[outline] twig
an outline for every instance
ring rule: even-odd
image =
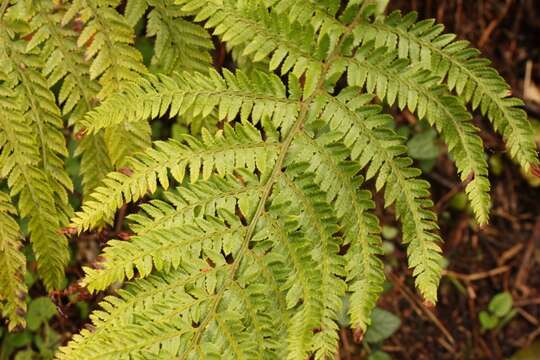
[[[426,176],[432,177],[431,178],[434,180],[438,182],[442,185],[450,189],[453,189],[456,185],[456,184],[448,180],[444,177],[434,172],[431,173]]]
[[[455,185],[452,189],[448,192],[436,203],[435,208],[436,213],[440,213],[441,209],[442,211],[446,205],[447,202],[455,195],[463,190],[472,180],[472,176],[471,175],[468,179]]]
[[[515,284],[515,288],[523,291],[526,288],[525,283],[525,279],[531,260],[536,244],[536,243],[540,241],[540,215],[536,221],[533,229],[532,234],[528,242],[526,250],[521,263],[520,267],[516,276]]]
[[[538,326],[539,325],[539,321],[532,315],[530,313],[519,307],[516,308],[516,309],[519,314],[525,319],[532,324],[536,326]]]
[[[352,360],[351,354],[351,350],[352,348],[348,339],[348,335],[346,329],[342,328],[340,330],[340,336],[343,346],[344,353],[341,355],[344,355],[346,360]]]
[[[455,346],[453,346],[447,342],[442,338],[438,338],[437,340],[440,345],[447,350],[450,354],[455,352],[456,351]]]
[[[537,305],[540,305],[540,297],[536,297],[538,298],[529,298],[518,300],[517,300],[513,303],[517,306]]]
[[[500,14],[496,19],[492,20],[481,36],[479,42],[478,40],[478,45],[481,49],[489,39],[489,38],[491,34],[508,13],[509,10],[513,2],[513,0],[507,0],[504,8]]]
[[[529,344],[533,342],[534,341],[536,337],[540,335],[540,327],[539,327],[528,335],[527,343]]]
[[[4,0],[2,3],[0,10],[0,20],[2,19],[8,6],[10,1],[8,0]]]
[[[483,279],[504,273],[510,270],[510,266],[502,266],[486,271],[469,274],[464,274],[451,271],[447,270],[443,271],[443,275],[450,276],[470,282],[479,280]]]
[[[530,96],[529,92],[531,87],[532,80],[531,79],[532,75],[533,63],[531,60],[527,60],[525,70],[525,74],[523,84],[523,97],[530,100]]]
[[[524,245],[521,243],[517,243],[517,244],[513,246],[509,249],[503,252],[499,258],[498,261],[498,265],[502,265],[520,253]]]
[[[455,345],[455,340],[450,333],[442,323],[437,318],[431,310],[413,294],[410,290],[403,286],[396,276],[389,272],[388,277],[393,284],[402,294],[405,298],[411,305],[416,312],[420,315],[423,313],[428,317],[441,332],[446,338],[451,345]]]

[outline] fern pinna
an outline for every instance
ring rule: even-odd
[[[509,155],[527,171],[537,169],[539,162],[531,128],[519,100],[508,96],[509,86],[477,51],[430,20],[418,21],[415,14],[382,16],[375,1],[365,0],[129,0],[118,13],[119,0],[75,0],[70,4],[5,0],[2,13],[2,127],[0,135],[2,173],[11,193],[0,196],[1,258],[9,275],[22,272],[25,263],[17,252],[18,231],[10,198],[19,199],[19,213],[35,224],[29,231],[37,254],[40,242],[58,245],[40,228],[60,229],[69,210],[62,201],[70,185],[57,162],[65,153],[62,137],[53,144],[37,136],[33,126],[58,132],[62,125],[59,111],[49,87],[61,82],[57,100],[78,135],[85,199],[81,210],[71,218],[77,233],[105,226],[126,203],[139,202],[140,212],[129,216],[132,234],[128,240],[110,240],[97,267],[86,268],[82,283],[91,291],[106,290],[110,285],[129,280],[114,296],[107,296],[92,316],[92,330],[84,330],[57,354],[60,359],[149,358],[250,358],[333,359],[338,346],[337,321],[347,295],[351,327],[365,332],[384,283],[380,229],[367,181],[384,194],[385,206],[395,206],[416,286],[426,301],[435,304],[442,270],[441,242],[428,184],[408,156],[404,139],[395,133],[393,117],[384,113],[382,104],[408,110],[437,129],[464,183],[477,222],[486,224],[490,208],[488,172],[481,139],[469,111],[479,110],[505,139]],[[148,146],[150,119],[175,118],[199,130]],[[218,37],[238,60],[234,71],[212,68],[210,33]],[[15,325],[24,311],[19,295],[25,288],[8,287],[1,295],[3,312]],[[146,22],[146,34],[156,42],[148,68],[133,44],[133,25]],[[61,269],[67,260],[56,256],[41,260],[44,272]],[[24,83],[30,75],[41,91],[29,94]],[[30,202],[33,188],[40,189],[38,202]],[[13,142],[11,134],[24,134],[26,141]],[[58,216],[40,219],[41,210]]]

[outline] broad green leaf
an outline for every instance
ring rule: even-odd
[[[393,314],[385,310],[379,308],[375,308],[372,313],[371,324],[366,333],[364,339],[366,341],[369,343],[377,343],[383,341],[388,338],[398,330],[401,324],[400,318]]]
[[[511,294],[507,292],[503,292],[498,294],[493,297],[488,306],[489,311],[493,314],[500,318],[501,318],[508,314],[511,309],[512,309],[513,303]]]
[[[34,331],[38,329],[42,324],[46,322],[50,319],[57,314],[56,307],[48,297],[39,297],[32,300],[28,307],[27,321],[27,325],[28,329]]]

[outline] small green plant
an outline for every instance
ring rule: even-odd
[[[443,264],[441,242],[428,184],[410,156],[432,161],[439,152],[434,141],[445,145],[465,186],[465,193],[479,225],[487,223],[491,206],[488,168],[482,141],[469,113],[478,110],[505,140],[509,155],[527,172],[538,172],[539,161],[533,133],[521,101],[511,96],[509,86],[479,53],[433,20],[418,20],[415,13],[381,15],[386,1],[356,0],[120,0],[2,0],[0,10],[0,308],[11,329],[25,325],[27,287],[22,281],[26,266],[20,250],[23,230],[28,232],[41,280],[49,290],[65,286],[64,270],[70,258],[68,235],[103,229],[114,222],[118,210],[133,202],[141,210],[128,216],[130,233],[122,238],[109,241],[97,265],[86,267],[81,284],[93,292],[127,282],[92,315],[93,331],[84,330],[57,354],[59,359],[175,358],[186,359],[210,358],[329,359],[335,356],[339,340],[337,319],[344,295],[350,296],[349,325],[360,333],[367,331],[384,283],[381,231],[369,188],[382,193],[385,207],[393,206],[416,287],[427,302],[435,303]],[[386,113],[391,106],[407,109],[430,128],[407,143],[395,130],[395,120]],[[79,158],[83,206],[75,213],[70,198],[74,189],[66,137],[77,143],[74,155]],[[152,142],[150,122],[158,119],[177,124],[171,139]],[[145,29],[146,45],[154,44],[146,62],[135,44],[134,28]],[[212,62],[213,42],[210,33],[220,42],[220,51],[230,53],[234,63],[226,68],[223,61]]]
[[[401,324],[400,318],[390,312],[380,308],[375,308],[372,313],[371,323],[363,339],[371,348],[376,347],[381,345],[383,341],[391,337],[399,328]],[[372,351],[369,357],[369,360],[385,359],[386,353],[381,350]]]
[[[516,315],[517,310],[513,308],[513,302],[511,294],[504,292],[498,294],[493,297],[488,305],[487,310],[482,310],[479,314],[479,320],[483,331],[497,329],[502,327]]]
[[[29,301],[28,308],[28,312],[26,316],[27,324],[26,329],[22,329],[17,332],[8,332],[2,333],[0,327],[0,360],[6,360],[10,359],[21,360],[30,360],[38,358],[44,360],[53,359],[54,355],[60,344],[60,335],[48,325],[49,320],[58,313],[56,307],[48,297],[37,297]]]

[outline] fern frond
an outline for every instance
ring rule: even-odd
[[[7,177],[10,191],[12,197],[19,196],[18,204],[20,216],[29,218],[28,229],[38,264],[38,272],[48,289],[59,287],[64,277],[64,268],[69,258],[66,237],[58,233],[58,229],[67,224],[68,218],[72,211],[68,201],[68,191],[72,191],[72,183],[64,168],[63,158],[68,155],[62,130],[63,123],[53,95],[39,69],[43,66],[38,51],[27,51],[25,42],[14,38],[21,26],[13,24],[12,19],[3,18],[0,22],[0,35],[2,39],[0,51],[3,60],[1,70],[5,77],[2,83],[2,92],[6,99],[2,104],[3,112],[9,116],[0,118],[4,140],[2,148],[3,165],[2,177]]]
[[[196,330],[190,331],[182,330],[194,321],[198,322],[208,309],[208,304],[215,295],[214,288],[230,270],[232,266],[223,261],[211,266],[204,260],[191,264],[188,270],[179,270],[169,274],[156,274],[131,284],[120,293],[121,299],[110,296],[100,304],[107,310],[94,315],[93,319],[96,329],[91,339],[89,330],[83,330],[82,336],[76,336],[73,347],[58,356],[62,358],[75,354],[86,359],[115,357],[126,353],[155,358],[169,358],[183,349],[178,339],[188,340]],[[242,300],[226,305],[230,310],[221,312],[219,319],[213,323],[203,346],[199,346],[195,350],[200,357],[211,356],[228,359],[247,358],[260,359],[279,358],[270,351],[272,346],[268,339],[274,339],[276,330],[271,321],[276,309],[270,307],[271,298],[265,297],[264,288],[257,286],[243,286],[240,282],[236,282],[228,296],[236,295]],[[252,332],[248,333],[238,328],[238,319],[245,319]],[[138,350],[158,343],[162,350],[159,354],[150,350]],[[147,327],[146,322],[154,322],[156,327]],[[202,287],[204,291],[193,291],[193,287]],[[134,316],[143,310],[146,316]],[[251,281],[257,281],[258,275],[252,276]],[[230,346],[229,342],[233,344],[239,342],[241,346]],[[257,322],[250,323],[250,318],[256,318]],[[120,340],[111,343],[110,338]]]
[[[136,80],[139,74],[146,73],[146,69],[142,63],[142,57],[139,51],[133,47],[133,31],[126,21],[115,9],[118,4],[117,0],[75,0],[65,14],[62,20],[63,26],[73,20],[77,14],[79,19],[85,23],[84,27],[78,38],[77,43],[79,47],[85,47],[85,57],[92,60],[89,71],[91,79],[99,78],[102,88],[99,94],[99,98],[104,98],[121,88],[123,82]]]
[[[331,79],[337,79],[345,67],[349,69],[349,85],[362,86],[367,82],[367,90],[376,94],[381,98],[386,98],[389,103],[399,102],[401,108],[408,106],[413,112],[417,111],[420,118],[427,118],[441,133],[453,156],[463,181],[470,180],[466,188],[477,219],[480,224],[486,224],[491,203],[489,196],[489,182],[487,178],[487,163],[483,155],[483,143],[470,122],[471,116],[461,103],[444,92],[437,84],[438,78],[428,70],[422,71],[412,66],[406,74],[402,74],[407,64],[406,60],[394,61],[400,53],[396,52],[387,53],[383,48],[374,50],[374,41],[367,41],[353,56],[342,56],[341,61],[336,61],[328,73]],[[305,72],[304,65],[308,64],[310,71],[305,73],[307,92],[309,96],[312,84],[318,81],[318,70],[322,65],[320,58],[311,55],[317,46],[308,28],[303,30],[306,35],[304,43],[311,43],[312,50],[300,49],[288,43],[286,28],[291,26],[278,24],[275,31],[281,36],[262,34],[258,45],[252,38],[248,38],[249,43],[262,48],[262,42],[276,44],[267,50],[277,62],[269,64],[269,70],[276,68],[287,53],[296,55],[288,57],[289,65],[286,60],[281,71],[287,71],[291,68],[298,77]],[[375,7],[367,6],[360,10],[361,17],[366,18],[375,11]],[[220,31],[235,31],[232,23],[220,22]],[[330,15],[306,6],[306,13],[320,13],[323,18],[328,19]],[[290,10],[291,2],[285,1],[274,4],[279,12],[282,5]],[[365,24],[361,21],[352,28],[354,34],[365,28]],[[238,12],[247,19],[258,19],[255,15],[244,12],[239,8]],[[217,5],[208,5],[215,14],[228,9],[216,10]],[[395,76],[399,77],[400,83],[390,82]],[[207,22],[212,26],[216,26],[211,17]],[[293,21],[298,13],[292,12]],[[217,33],[225,39],[227,34]],[[236,45],[236,41],[229,41],[232,46]],[[252,56],[254,61],[258,60],[257,55]],[[351,50],[343,49],[345,54]],[[343,42],[349,46],[351,42]]]
[[[25,117],[36,136],[35,137],[40,154],[40,161],[42,168],[47,174],[58,200],[58,208],[68,216],[70,211],[67,199],[67,190],[72,191],[71,181],[63,168],[63,159],[67,154],[64,136],[61,130],[63,125],[59,111],[55,104],[54,96],[48,88],[46,81],[33,65],[40,64],[40,58],[36,54],[26,53],[23,49],[24,42],[12,42],[13,47],[8,50],[8,58],[11,62],[9,71],[11,76],[15,77],[14,82],[10,84],[16,92]]]
[[[55,8],[52,2],[41,0],[34,0],[35,11],[29,23],[32,39],[28,42],[26,50],[30,51],[40,47],[42,56],[46,60],[43,71],[48,80],[48,85],[52,86],[62,80],[58,98],[59,103],[63,105],[62,111],[64,115],[71,114],[71,122],[75,123],[85,113],[91,109],[96,102],[95,97],[99,90],[99,85],[94,81],[90,80],[89,71],[89,66],[84,58],[84,52],[77,45],[77,32],[71,29],[69,25],[62,26],[61,22],[64,12],[61,8]]]
[[[64,269],[69,259],[66,237],[59,233],[59,229],[66,224],[64,216],[56,207],[55,195],[51,189],[51,183],[40,166],[40,158],[37,145],[29,123],[21,113],[10,113],[9,119],[14,122],[9,123],[3,113],[0,119],[1,128],[0,133],[2,148],[0,159],[1,168],[0,176],[7,177],[12,197],[19,196],[18,203],[20,216],[29,219],[28,226],[33,249],[36,256],[39,274],[49,288],[59,287],[64,277]]]
[[[406,107],[412,112],[417,114],[419,119],[425,119],[438,130],[447,145],[463,181],[470,179],[466,189],[477,219],[480,224],[487,224],[491,203],[489,193],[490,186],[487,178],[488,170],[483,148],[483,143],[471,121],[472,117],[458,99],[447,93],[442,86],[438,85],[439,79],[426,70],[421,70],[416,67],[408,65],[408,61],[404,59],[398,59],[397,51],[388,51],[383,47],[375,49],[373,42],[368,42],[358,49],[354,57],[343,59],[347,65],[348,83],[353,86],[365,87],[367,92],[375,94],[381,99],[385,99],[390,105],[397,103],[402,110]]]
[[[510,154],[526,171],[539,164],[536,146],[526,114],[521,108],[523,102],[509,95],[510,87],[490,64],[489,60],[479,57],[480,51],[469,46],[469,41],[457,40],[454,34],[443,33],[445,27],[432,20],[424,20],[417,22],[417,14],[413,12],[403,16],[397,11],[382,19],[372,20],[368,18],[355,30],[355,40],[363,42],[375,39],[376,46],[384,46],[398,50],[399,58],[409,58],[414,64],[418,63],[444,80],[448,88],[455,92],[475,109],[480,109],[482,114],[487,116],[496,130],[502,134],[507,145]]]
[[[143,307],[149,317],[143,320],[159,319],[161,323],[168,322],[170,317],[161,317],[162,311],[173,311],[175,315],[180,315],[186,317],[186,321],[198,321],[199,317],[196,313],[196,308],[204,311],[201,302],[211,300],[207,298],[194,300],[192,296],[196,294],[191,292],[190,287],[197,285],[208,284],[203,286],[213,287],[218,276],[230,270],[231,265],[223,262],[213,266],[204,261],[199,261],[196,266],[193,262],[186,271],[180,269],[172,274],[161,274],[153,275],[136,283],[130,284],[125,291],[121,291],[122,302],[114,297],[107,297],[102,305],[106,311],[94,315],[93,320],[96,327],[95,335],[93,339],[86,338],[77,345],[77,353],[88,356],[95,354],[99,357],[106,348],[103,347],[112,331],[114,337],[124,336],[118,330],[118,322],[133,329],[139,321],[133,315]],[[232,292],[237,292],[244,303],[245,311],[256,325],[253,329],[258,338],[258,345],[263,352],[259,352],[259,355],[252,354],[252,358],[262,355],[269,341],[263,341],[262,337],[272,335],[274,331],[271,325],[272,317],[260,316],[265,313],[259,310],[262,304],[270,300],[259,295],[262,289],[254,287],[246,289],[242,288],[239,283],[235,283],[235,288]],[[274,315],[274,310],[263,305],[263,309]],[[248,253],[255,259],[258,255],[253,250]],[[160,339],[150,339],[149,344],[154,340],[157,344]],[[188,311],[190,307],[194,308],[192,315]],[[176,341],[169,341],[170,345],[175,346]],[[210,346],[206,350],[213,350]]]
[[[320,273],[320,268],[310,254],[311,246],[310,241],[302,231],[298,218],[299,214],[293,209],[289,207],[290,199],[278,196],[273,199],[270,207],[261,220],[262,229],[254,235],[254,240],[259,241],[263,239],[272,243],[273,250],[269,255],[267,261],[274,263],[276,268],[287,269],[285,275],[286,282],[282,287],[286,292],[285,299],[287,308],[294,311],[290,316],[287,325],[287,359],[303,358],[310,352],[312,345],[313,331],[318,325],[317,320],[321,318],[322,307],[320,301],[321,292]]]
[[[99,187],[83,205],[82,210],[75,215],[73,223],[79,231],[86,230],[104,220],[110,220],[117,209],[125,202],[136,201],[142,197],[148,192],[153,193],[156,189],[159,182],[163,188],[167,189],[169,185],[169,173],[178,183],[182,183],[187,172],[192,183],[201,178],[207,180],[215,169],[222,176],[231,175],[235,169],[246,168],[252,171],[257,169],[264,173],[272,164],[278,144],[272,141],[264,141],[256,128],[249,124],[233,129],[228,125],[214,136],[204,132],[202,141],[186,135],[181,142],[171,140],[167,142],[155,142],[156,149],[151,149],[135,157],[130,163],[131,176],[120,172],[111,173],[104,181],[104,186]]]
[[[210,0],[199,0],[195,1],[181,0],[178,4],[183,5],[182,10],[190,12],[198,12],[195,21],[205,21],[205,28],[214,28],[213,34],[220,37],[232,47],[242,46],[243,50],[242,55],[248,55],[255,63],[269,57],[269,67],[271,71],[280,67],[282,75],[290,72],[299,78],[306,72],[306,96],[312,95],[321,76],[322,68],[321,61],[333,47],[329,36],[318,45],[313,27],[296,23],[289,23],[287,19],[267,10],[262,3],[249,2],[241,2],[237,3],[229,1],[217,3]],[[335,46],[336,39],[332,39]]]
[[[141,214],[133,217],[138,223],[132,228],[137,230],[137,236],[127,241],[111,241],[104,256],[103,267],[98,270],[86,268],[85,284],[92,290],[102,290],[114,282],[133,278],[135,268],[141,278],[149,275],[153,267],[160,271],[169,272],[184,263],[185,259],[168,257],[171,255],[177,256],[180,252],[174,250],[180,245],[184,251],[192,247],[189,243],[209,242],[218,247],[218,252],[222,250],[227,254],[232,253],[232,239],[242,233],[244,227],[239,223],[227,227],[217,220],[223,210],[233,215],[237,205],[248,217],[254,210],[249,208],[250,204],[256,203],[262,192],[262,187],[257,179],[248,179],[252,176],[245,170],[238,173],[243,175],[243,185],[231,177],[223,179],[217,177],[179,189],[177,193],[169,192],[166,196],[175,205],[174,209],[160,199],[141,206],[146,216]],[[234,219],[234,216],[228,215],[227,218]],[[188,242],[182,243],[182,237]],[[203,216],[210,220],[202,220]]]
[[[133,157],[129,167],[109,175],[72,220],[78,231],[85,231],[111,219],[119,207],[174,184],[178,188],[142,206],[140,213],[131,216],[133,235],[127,240],[111,240],[98,267],[86,270],[83,282],[92,292],[128,280],[118,297],[108,297],[93,317],[96,332],[85,331],[60,352],[60,359],[135,357],[193,359],[212,357],[228,359],[247,358],[329,359],[337,356],[337,319],[345,293],[351,292],[350,324],[365,332],[384,282],[380,230],[369,191],[361,190],[365,179],[373,180],[376,191],[384,191],[385,206],[393,206],[403,229],[403,239],[416,285],[426,301],[435,303],[442,270],[441,242],[427,182],[420,179],[421,171],[413,167],[402,140],[393,129],[393,119],[374,104],[374,97],[410,110],[439,131],[457,165],[462,180],[472,178],[467,190],[479,222],[486,222],[489,209],[487,170],[480,140],[462,99],[449,93],[455,88],[441,85],[450,75],[437,73],[435,69],[391,43],[360,34],[360,30],[383,21],[372,18],[376,8],[373,1],[351,0],[341,9],[337,0],[305,1],[302,6],[292,1],[177,0],[179,16],[192,15],[245,61],[268,63],[270,72],[280,68],[282,75],[289,75],[286,85],[277,76],[261,71],[186,72],[171,75],[144,75],[130,82],[85,117],[84,124],[89,134],[116,126],[138,125],[159,117],[217,118],[224,127],[214,135],[202,130],[200,139],[185,135],[178,141],[156,142],[154,148]],[[134,22],[145,14],[149,3],[131,3],[125,13]]]
[[[154,54],[150,63],[161,73],[169,74],[175,71],[189,71],[207,72],[211,66],[212,60],[209,51],[213,49],[213,44],[207,31],[199,25],[183,19],[187,14],[181,11],[179,6],[174,4],[172,0],[132,0],[127,2],[125,15],[130,25],[134,26],[144,14],[148,6],[152,7],[147,16],[148,18],[146,36],[155,37]]]
[[[116,0],[75,0],[67,10],[62,19],[62,25],[66,25],[76,17],[80,21],[84,22],[84,27],[77,40],[77,47],[85,47],[85,58],[92,61],[88,70],[91,79],[98,79],[101,87],[97,97],[103,99],[120,90],[129,82],[137,80],[141,74],[148,73],[142,62],[142,55],[133,45],[133,32],[123,16],[118,13],[115,8],[120,3]],[[109,157],[115,168],[120,168],[126,165],[126,158],[150,146],[150,129],[147,123],[136,126],[122,124],[106,131],[103,138],[108,150]]]
[[[130,226],[137,234],[143,235],[153,229],[176,226],[189,223],[199,216],[218,216],[217,209],[223,209],[233,214],[238,203],[247,204],[262,191],[262,186],[256,176],[247,171],[240,169],[235,172],[239,179],[229,176],[224,178],[212,177],[206,181],[201,181],[194,184],[188,184],[163,194],[165,201],[157,199],[141,205],[141,213],[129,215]]]
[[[383,262],[378,258],[382,253],[382,242],[377,217],[370,212],[374,207],[370,192],[363,190],[356,190],[362,185],[363,179],[358,174],[361,169],[357,162],[348,160],[349,151],[330,134],[325,134],[315,139],[305,132],[299,136],[291,146],[291,153],[294,158],[310,164],[309,171],[313,171],[315,175],[315,181],[321,189],[325,191],[342,228],[344,233],[344,245],[350,246],[346,256],[346,272],[351,294],[350,305],[350,311],[353,327],[366,330],[371,321],[371,313],[383,289],[384,275]]]
[[[61,86],[58,95],[58,102],[63,105],[62,113],[70,116],[70,123],[75,125],[74,130],[77,134],[81,129],[80,121],[85,113],[92,109],[97,102],[97,97],[100,87],[96,80],[90,80],[89,66],[84,58],[84,53],[77,45],[77,33],[70,28],[71,24],[62,27],[61,22],[66,11],[54,6],[52,2],[41,0],[34,0],[35,12],[29,24],[33,35],[31,40],[27,45],[27,50],[32,50],[41,45],[41,55],[45,63],[43,71],[48,81],[48,85],[52,86],[61,81]],[[111,162],[106,151],[102,132],[84,137],[78,145],[75,155],[81,157],[81,171],[83,190],[85,194],[89,193],[96,187],[106,174],[112,170]]]
[[[23,276],[26,269],[26,260],[24,255],[20,250],[22,237],[20,231],[19,226],[13,217],[16,216],[16,210],[11,203],[9,196],[5,193],[0,191],[0,314],[9,320],[8,327],[10,331],[18,327],[24,327],[26,322],[24,317],[26,313],[26,304],[25,299],[28,290],[24,282]]]
[[[93,337],[84,336],[77,338],[70,349],[60,356],[109,357],[128,352],[133,355],[138,354],[155,357],[194,353],[201,357],[221,354],[221,358],[278,358],[270,350],[279,343],[267,339],[277,339],[279,329],[272,321],[281,318],[278,308],[271,308],[271,293],[277,290],[262,285],[263,278],[277,276],[282,283],[286,277],[274,273],[275,260],[260,260],[268,248],[264,239],[266,235],[276,236],[274,231],[257,232],[258,243],[251,249],[245,249],[246,257],[237,257],[239,238],[225,235],[222,226],[230,227],[214,219],[211,226],[216,226],[216,236],[224,236],[228,241],[218,242],[203,240],[191,249],[195,261],[183,262],[173,275],[153,275],[122,292],[123,301],[110,297],[102,304],[107,311],[93,317],[97,329]],[[157,323],[155,329],[144,329],[144,339],[135,335],[137,329],[142,329],[141,324],[149,321]],[[225,216],[228,224],[246,229],[232,213]],[[111,338],[125,338],[112,348],[103,346]],[[214,305],[217,296],[224,297],[218,313]],[[238,278],[234,280],[228,276],[236,265],[238,269]],[[218,292],[225,280],[231,284],[224,293]],[[146,317],[131,316],[141,308],[145,309]],[[193,322],[200,323],[199,329],[185,331]],[[232,264],[226,262],[223,256],[232,256],[236,261]],[[198,218],[197,223],[210,225],[209,221]],[[241,208],[247,215],[250,211],[239,202]],[[198,259],[198,254],[202,251],[206,260]],[[207,334],[198,340],[201,329]],[[203,285],[204,291],[194,290]],[[123,322],[121,328],[116,325],[118,321]],[[185,230],[196,228],[188,226]],[[160,349],[155,352],[149,348]],[[199,232],[203,236],[208,232]],[[133,237],[133,243],[139,241]],[[301,271],[307,270],[300,266]]]
[[[277,186],[278,196],[282,196],[291,201],[291,207],[300,215],[299,223],[306,237],[313,245],[311,256],[318,265],[319,271],[318,280],[321,291],[319,302],[323,305],[317,320],[317,332],[312,339],[316,359],[325,359],[333,356],[338,343],[338,326],[335,320],[342,304],[342,298],[346,289],[346,284],[342,279],[345,275],[343,258],[339,254],[339,248],[343,241],[336,234],[339,228],[337,221],[333,214],[332,210],[326,201],[326,194],[320,190],[313,182],[313,176],[305,171],[305,166],[292,165],[288,167]]]
[[[417,178],[422,171],[411,167],[412,160],[405,156],[406,148],[391,127],[392,117],[380,114],[381,108],[370,104],[371,96],[359,96],[358,89],[346,88],[336,97],[326,96],[328,102],[320,118],[328,122],[331,130],[342,132],[342,142],[351,150],[352,159],[358,161],[361,167],[366,167],[366,179],[375,177],[377,191],[385,186],[385,202],[386,206],[396,203],[397,214],[403,225],[403,242],[408,245],[409,266],[413,268],[417,286],[426,300],[436,303],[438,283],[442,272],[440,238],[437,234],[436,216],[430,209],[433,205],[429,198],[429,183]]]
[[[148,276],[154,268],[158,271],[171,272],[184,264],[188,264],[192,262],[191,256],[198,257],[201,244],[206,242],[210,245],[205,246],[205,250],[220,252],[222,247],[227,250],[227,244],[237,243],[236,239],[245,234],[245,227],[238,223],[228,227],[218,221],[196,220],[191,224],[183,224],[182,226],[164,227],[157,228],[144,234],[144,237],[134,238],[129,241],[110,241],[104,255],[107,261],[103,262],[103,267],[98,270],[87,269],[84,283],[91,290],[102,290],[115,282],[121,281],[125,278],[130,279],[134,277],[135,271],[142,278]]]
[[[242,120],[246,120],[250,116],[255,124],[266,118],[272,119],[274,126],[290,127],[293,119],[298,111],[297,102],[287,99],[285,86],[277,76],[258,73],[248,75],[242,72],[238,72],[234,75],[228,71],[224,70],[224,77],[220,76],[215,70],[211,70],[208,75],[184,73],[182,75],[176,74],[171,77],[163,76],[150,76],[128,88],[122,93],[108,99],[98,108],[87,115],[83,124],[87,127],[89,133],[118,124],[145,123],[144,120],[156,118],[162,116],[168,112],[169,116],[186,115],[192,118],[201,116],[206,117],[216,109],[218,113],[218,119],[232,121],[239,115]]]

